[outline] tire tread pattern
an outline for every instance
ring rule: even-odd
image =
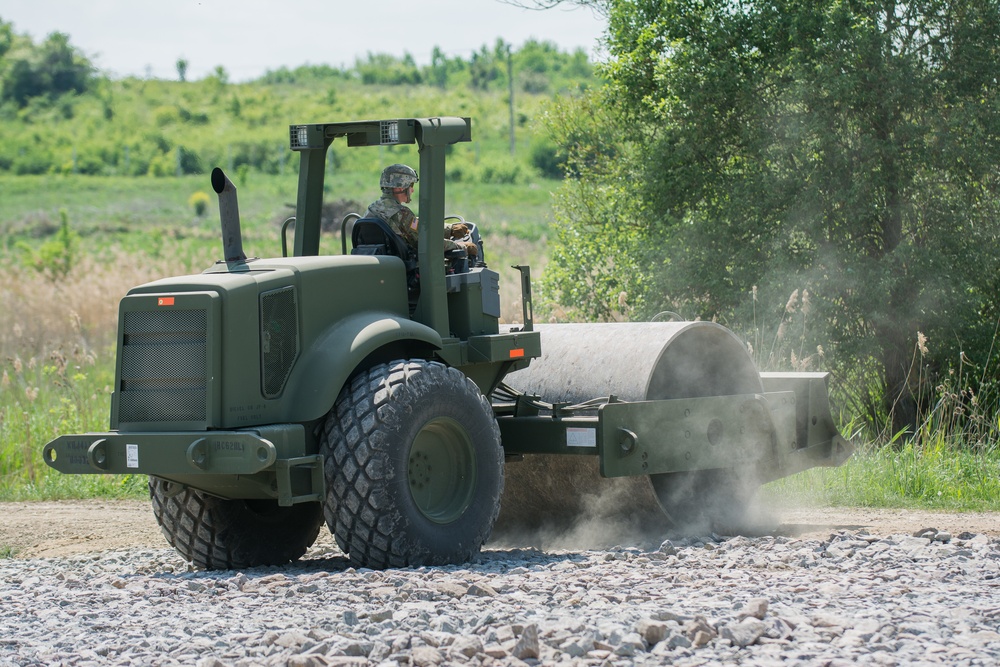
[[[267,501],[254,501],[267,510],[253,509],[247,501],[222,499],[188,487],[174,494],[171,482],[150,476],[149,489],[154,515],[167,541],[187,560],[200,569],[212,570],[249,568],[264,565],[280,565],[299,559],[316,540],[324,518],[319,503],[305,503],[283,508]]]
[[[380,364],[356,376],[344,389],[324,425],[321,449],[324,453],[327,497],[324,507],[327,523],[341,549],[347,552],[353,565],[378,569],[466,562],[475,556],[488,538],[499,512],[499,499],[502,494],[504,457],[497,423],[488,400],[471,380],[458,370],[439,363],[416,359]],[[416,405],[427,396],[452,395],[481,411],[489,419],[482,431],[470,433],[473,440],[488,444],[484,447],[477,444],[477,456],[486,456],[485,466],[498,471],[499,481],[494,498],[483,498],[477,493],[477,502],[491,504],[488,508],[474,508],[483,517],[474,523],[466,540],[456,534],[457,542],[443,553],[420,543],[419,529],[395,503],[390,490],[394,485],[406,487],[405,471],[397,471],[391,463],[391,448],[401,446],[393,436],[407,427]]]

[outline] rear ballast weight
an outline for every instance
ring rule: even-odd
[[[472,140],[469,118],[443,117],[292,125],[289,142],[300,158],[292,253],[286,257],[288,221],[282,228],[282,258],[247,258],[243,251],[235,187],[218,168],[212,175],[222,221],[223,259],[201,274],[164,279],[132,288],[120,303],[115,385],[109,432],[63,435],[44,446],[43,460],[64,474],[147,474],[154,513],[167,539],[186,558],[201,569],[240,568],[293,561],[306,553],[324,522],[354,565],[378,568],[464,562],[477,554],[497,523],[571,522],[583,496],[616,485],[629,485],[624,515],[651,514],[662,527],[694,521],[732,522],[732,508],[764,482],[819,465],[840,465],[853,449],[837,432],[829,412],[825,374],[760,374],[732,332],[711,323],[534,326],[528,268],[521,269],[522,324],[500,326],[499,275],[482,261],[453,263],[447,272],[438,237],[446,218],[444,168],[448,147]],[[417,145],[419,156],[419,250],[414,254],[374,219],[345,218],[342,255],[320,255],[320,222],[328,147],[338,139],[352,146]],[[483,247],[477,225],[467,222],[476,243]],[[349,249],[347,222],[356,222]]]

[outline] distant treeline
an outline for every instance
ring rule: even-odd
[[[255,82],[266,84],[308,84],[339,79],[370,85],[431,85],[443,88],[462,86],[481,91],[508,89],[511,74],[515,89],[529,93],[551,93],[587,87],[594,76],[593,65],[582,48],[570,53],[561,52],[555,44],[545,41],[530,40],[517,48],[499,38],[492,47],[484,45],[467,58],[449,56],[438,46],[434,47],[429,65],[418,65],[410,54],[399,57],[383,53],[369,53],[349,68],[339,68],[326,65],[305,65],[292,69],[284,67],[268,71]],[[94,89],[104,78],[81,52],[70,44],[70,35],[54,32],[38,45],[27,35],[16,34],[13,23],[5,22],[0,16],[0,102],[25,107],[32,98],[70,93],[84,93]],[[180,57],[176,64],[179,81],[185,81],[189,62]],[[228,83],[228,73],[219,65],[209,77]]]
[[[272,70],[253,82],[231,83],[223,66],[198,81],[187,81],[188,62],[178,58],[176,80],[129,77],[114,80],[100,73],[63,33],[53,33],[38,44],[0,18],[0,172],[20,175],[69,173],[118,176],[169,176],[207,172],[213,165],[279,174],[298,165],[287,149],[289,123],[363,118],[461,115],[474,117],[475,151],[451,160],[451,177],[488,182],[522,182],[536,176],[561,177],[564,157],[558,148],[535,131],[536,120],[555,96],[575,96],[598,84],[592,63],[581,49],[567,54],[550,42],[529,41],[517,48],[500,40],[463,58],[450,56],[435,47],[429,64],[419,66],[412,57],[370,53],[349,68],[314,65]],[[383,156],[379,154],[349,155],[332,148],[330,158],[337,167],[374,169]]]
[[[594,77],[593,64],[581,48],[569,54],[560,51],[552,42],[529,40],[516,49],[499,38],[492,48],[484,45],[467,59],[448,56],[435,45],[429,65],[419,66],[409,53],[401,58],[387,54],[370,54],[356,60],[353,68],[339,69],[324,65],[299,67],[294,69],[282,68],[268,72],[258,81],[269,84],[292,83],[308,83],[335,78],[354,80],[370,85],[403,85],[426,84],[444,88],[462,86],[481,91],[506,90],[509,84],[508,71],[513,73],[515,89],[529,93],[554,93],[588,86]]]

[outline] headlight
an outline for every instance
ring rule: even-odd
[[[390,121],[381,121],[380,128],[380,143],[384,145],[389,144],[395,144],[399,143],[399,132],[398,121],[394,120]]]
[[[308,139],[308,126],[302,125],[290,127],[290,146],[292,150],[307,148],[309,144]]]

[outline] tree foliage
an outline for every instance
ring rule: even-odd
[[[356,80],[366,85],[395,86],[429,84],[445,90],[461,87],[484,92],[505,92],[508,88],[508,50],[513,73],[515,90],[533,94],[572,92],[588,86],[595,80],[594,68],[587,53],[581,48],[569,53],[561,52],[555,43],[530,39],[518,48],[499,39],[491,46],[485,44],[465,57],[447,54],[440,46],[433,46],[429,63],[421,65],[408,53],[401,57],[386,53],[369,53],[363,58],[356,59],[353,68],[339,69],[324,65],[306,65],[291,70],[285,67],[269,71],[259,80],[263,83],[319,83],[330,79]]]
[[[600,162],[583,165],[567,192],[627,181],[643,185],[619,190],[615,208],[643,215],[627,222],[642,228],[631,249],[641,270],[627,278],[642,312],[681,311],[688,317],[719,318],[736,327],[769,320],[783,324],[793,309],[807,307],[811,323],[797,359],[822,345],[829,361],[842,369],[876,366],[885,402],[867,406],[872,414],[891,414],[893,429],[913,426],[934,374],[959,361],[960,352],[987,362],[997,316],[998,162],[1000,158],[1000,53],[1000,4],[994,0],[786,0],[754,1],[619,0],[608,3],[608,84],[601,106],[616,113],[590,116],[591,133],[624,134],[632,159],[608,172]],[[566,218],[563,235],[586,229],[596,220],[584,214]],[[597,283],[620,269],[606,263],[593,268]],[[932,342],[926,356],[917,350],[918,333]],[[574,277],[565,272],[553,287],[564,290]],[[995,365],[982,376],[998,375]]]
[[[650,230],[645,223],[645,200],[637,190],[633,166],[641,160],[642,148],[633,142],[627,127],[618,121],[621,111],[598,90],[586,95],[551,108],[544,117],[544,123],[558,145],[565,147],[567,156],[562,168],[569,178],[555,195],[554,207],[557,220],[561,221],[550,249],[550,263],[544,275],[542,286],[548,308],[562,311],[564,317],[606,321],[622,319],[644,303],[655,273],[643,263],[643,244]]]
[[[132,77],[113,80],[97,76],[86,93],[47,94],[25,97],[24,104],[0,99],[0,172],[20,175],[71,174],[170,177],[204,172],[216,164],[233,171],[243,168],[275,175],[296,169],[298,162],[288,150],[287,126],[290,120],[316,118],[368,118],[376,107],[384,117],[435,115],[446,112],[475,118],[475,149],[449,160],[449,178],[492,184],[525,183],[541,175],[559,177],[564,157],[552,142],[535,141],[534,119],[545,100],[557,92],[570,93],[591,87],[597,82],[590,64],[583,52],[564,53],[548,42],[530,41],[512,51],[515,91],[513,119],[509,113],[506,61],[499,79],[484,90],[472,88],[469,70],[471,60],[450,56],[436,47],[429,65],[417,65],[410,56],[369,55],[351,69],[319,64],[270,71],[257,81],[233,84],[223,66],[197,81],[174,81]],[[15,34],[10,24],[0,22],[0,83],[12,53],[29,52],[30,41]],[[330,158],[339,168],[352,169],[385,158],[381,154],[351,151],[343,155],[335,146]],[[520,145],[517,156],[509,156],[511,119]],[[187,73],[187,60],[177,61]],[[485,46],[480,53],[495,53]]]
[[[423,75],[410,54],[406,53],[402,59],[383,53],[376,54],[368,53],[366,59],[357,59],[355,68],[364,84],[407,85],[419,84],[423,82]]]
[[[70,44],[68,34],[53,32],[38,46],[27,37],[14,34],[12,25],[0,19],[0,102],[10,101],[21,107],[26,106],[31,98],[46,96],[57,97],[66,93],[83,93],[90,88],[94,80],[94,73],[92,64]]]

